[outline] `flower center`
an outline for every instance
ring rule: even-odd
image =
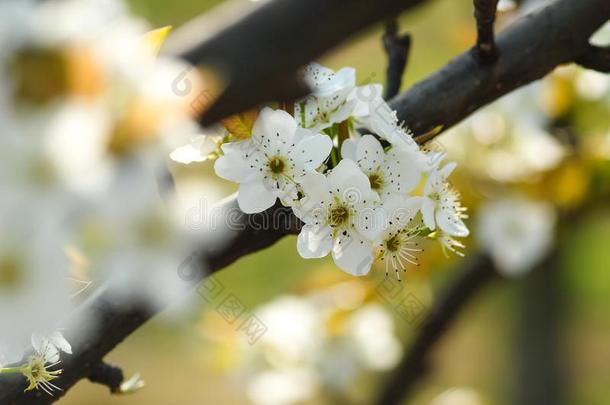
[[[432,200],[436,202],[439,202],[441,199],[440,194],[438,192],[434,192],[430,194],[429,193],[429,198]]]
[[[270,158],[268,162],[268,166],[270,170],[273,174],[279,174],[283,173],[285,168],[285,164],[284,160],[280,157],[279,156],[275,156],[275,157]]]
[[[21,270],[21,264],[17,257],[11,256],[6,256],[4,257],[0,257],[0,287],[5,288],[9,288],[16,287],[20,280]]]
[[[343,205],[339,205],[334,207],[329,211],[328,218],[328,224],[332,227],[337,227],[343,224],[348,221],[349,217],[349,209]]]
[[[386,240],[385,244],[388,251],[393,252],[394,252],[398,251],[401,243],[399,238],[398,235],[395,235],[390,238]]]
[[[383,179],[379,174],[375,173],[369,175],[369,179],[371,187],[374,190],[380,190],[382,187],[384,183]]]

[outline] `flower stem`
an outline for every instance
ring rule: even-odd
[[[0,368],[0,374],[17,374],[22,373],[22,367],[8,367],[4,368]]]

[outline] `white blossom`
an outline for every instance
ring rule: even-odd
[[[326,160],[332,147],[332,141],[328,136],[317,134],[299,127],[291,115],[284,111],[265,108],[261,112],[252,129],[252,138],[242,141],[222,144],[223,155],[214,163],[217,176],[240,183],[238,202],[241,210],[247,213],[260,212],[272,206],[277,198],[289,205],[297,196],[297,185],[306,174],[314,170]]]
[[[461,205],[459,199],[459,194],[448,184],[447,179],[457,165],[453,161],[440,168],[431,172],[424,186],[424,194],[421,209],[424,223],[429,229],[434,230],[438,227],[442,231],[451,236],[463,237],[468,236],[469,231],[461,219],[464,217],[464,209]]]
[[[418,265],[415,254],[421,251],[418,245],[417,238],[422,230],[422,226],[413,222],[419,212],[422,200],[421,197],[412,197],[396,196],[384,202],[384,210],[388,219],[388,225],[375,243],[378,258],[385,265],[386,277],[390,269],[394,270],[399,281],[400,279],[399,270],[406,271],[406,264]]]
[[[531,200],[521,197],[512,197],[507,199],[489,202],[480,209],[478,220],[478,240],[482,247],[490,254],[497,266],[498,270],[507,276],[518,276],[530,270],[542,260],[550,248],[554,239],[554,232],[556,217],[553,207],[548,203]]]
[[[341,150],[342,158],[354,161],[368,178],[372,189],[383,199],[398,194],[404,195],[414,189],[420,182],[424,166],[424,157],[421,153],[396,147],[385,152],[379,141],[371,135],[365,135],[356,141],[349,139],[344,141]]]
[[[330,251],[338,267],[351,274],[361,276],[369,272],[373,259],[371,241],[376,239],[385,226],[385,218],[379,202],[379,196],[371,190],[369,180],[352,160],[344,159],[327,176],[316,172],[309,173],[303,179],[301,184],[305,195],[295,212],[305,223],[298,237],[297,249],[303,258],[317,258],[326,256]]]
[[[315,63],[311,63],[305,69],[305,80],[312,89],[312,94],[295,103],[295,117],[301,126],[312,130],[319,131],[330,127],[334,124],[339,124],[353,117],[357,122],[364,116],[369,115],[369,102],[374,99],[380,99],[382,90],[380,85],[372,85],[356,86],[356,74],[354,68],[344,68],[336,72]]]

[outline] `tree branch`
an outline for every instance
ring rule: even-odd
[[[411,44],[411,39],[410,34],[398,35],[398,25],[395,19],[386,24],[386,28],[382,40],[388,59],[388,65],[386,71],[386,82],[384,98],[387,100],[396,96],[399,92],[402,81],[402,76],[405,70],[407,64],[409,52]]]
[[[610,73],[610,46],[601,47],[590,45],[589,46],[586,51],[576,62],[583,67],[604,73]]]
[[[440,70],[392,100],[390,105],[398,111],[398,117],[406,122],[416,135],[424,134],[440,126],[444,129],[451,127],[479,108],[518,88],[543,77],[559,65],[578,60],[586,50],[589,38],[598,28],[610,18],[610,3],[606,0],[556,0],[545,7],[520,18],[498,36],[497,43],[500,55],[497,63],[481,66],[471,52],[465,52],[451,61]]]
[[[297,79],[299,69],[325,52],[377,22],[385,20],[420,4],[426,0],[332,0],[276,0],[270,1],[230,26],[222,30],[205,42],[189,46],[181,44],[177,47],[187,49],[179,52],[187,61],[196,64],[211,64],[220,70],[228,81],[228,86],[213,105],[201,116],[201,124],[208,125],[226,116],[234,114],[268,101],[288,101],[309,93],[308,89]],[[192,39],[201,38],[194,34],[198,28],[193,28]],[[203,32],[206,27],[202,26],[198,29]]]
[[[473,0],[475,10],[474,15],[476,20],[477,30],[477,46],[476,44],[477,55],[481,62],[486,63],[492,62],[496,60],[498,56],[497,48],[495,43],[494,32],[494,25],[497,7],[499,0]]]
[[[427,369],[426,360],[431,349],[438,341],[470,299],[485,285],[496,276],[494,267],[490,259],[484,255],[477,255],[467,260],[461,272],[441,297],[424,322],[409,350],[381,390],[377,405],[396,405],[401,404],[415,382],[424,375]]]
[[[402,1],[384,0],[377,2],[362,0],[276,0],[265,5],[233,26],[226,29],[185,54],[190,61],[215,63],[228,73],[231,80],[228,88],[204,118],[204,123],[240,111],[264,101],[292,96],[289,92],[277,88],[273,83],[294,83],[293,76],[297,68],[366,26],[424,1]],[[405,120],[420,135],[440,125],[446,129],[479,108],[518,87],[540,78],[558,65],[576,60],[585,52],[590,34],[610,17],[610,3],[606,0],[557,0],[546,8],[523,18],[500,36],[498,44],[501,55],[497,63],[485,66],[477,64],[470,52],[461,55],[441,70],[391,102],[401,119]],[[64,374],[55,382],[66,391],[81,379],[91,376],[107,353],[154,315],[154,311],[137,303],[118,302],[110,286],[98,291],[75,312],[65,330],[66,337],[72,342],[74,354],[63,361]],[[207,275],[221,269],[243,256],[270,246],[286,234],[297,232],[300,225],[288,209],[276,207],[258,215],[242,215],[233,199],[222,206],[231,225],[227,227],[229,243],[209,244],[197,255],[204,270],[194,273],[189,282],[193,285]],[[24,381],[14,376],[0,376],[0,403],[8,405],[47,404],[54,402],[63,392],[54,398],[37,391],[24,393]],[[83,320],[97,320],[93,334],[82,336]],[[278,225],[270,227],[260,225],[266,220]],[[288,223],[279,226],[277,219],[281,218]]]

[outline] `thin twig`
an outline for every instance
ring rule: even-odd
[[[392,98],[397,95],[400,89],[402,81],[402,77],[406,67],[411,43],[411,39],[410,34],[398,35],[398,25],[395,19],[386,24],[386,28],[382,40],[388,59],[388,63],[386,73],[386,84],[384,97],[386,100]]]
[[[476,20],[477,30],[477,45],[476,43],[477,55],[482,63],[488,63],[496,60],[498,56],[498,50],[495,43],[494,32],[494,25],[497,7],[499,0],[474,0],[474,15]]]
[[[592,34],[610,18],[610,2],[606,0],[557,0],[520,18],[498,35],[496,41],[501,57],[496,63],[482,66],[472,52],[466,52],[455,58],[438,71],[390,101],[390,106],[397,111],[399,119],[403,121],[418,135],[426,133],[440,126],[445,130],[451,127],[481,107],[516,89],[543,77],[559,65],[575,61],[581,56]]]

